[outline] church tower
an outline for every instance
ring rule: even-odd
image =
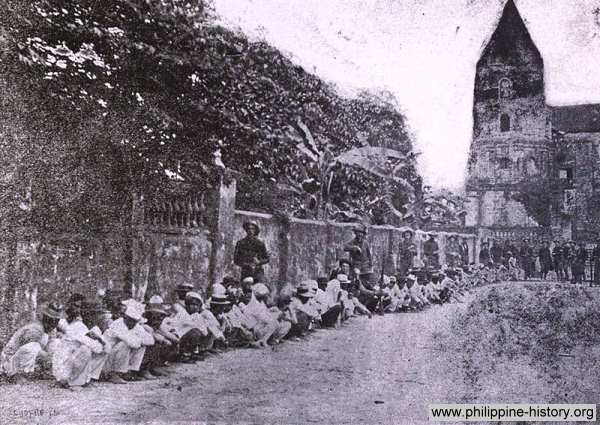
[[[545,97],[543,58],[535,45],[513,0],[508,0],[504,8],[496,29],[485,46],[476,67],[473,113],[473,133],[469,157],[466,189],[469,202],[467,225],[499,231],[505,228],[532,228],[538,225],[526,212],[522,204],[515,199],[521,184],[549,172],[551,140],[550,116]]]

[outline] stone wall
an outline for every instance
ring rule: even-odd
[[[235,226],[232,232],[231,243],[225,244],[227,262],[226,273],[238,277],[239,271],[233,264],[233,250],[236,242],[246,235],[241,226],[245,221],[256,220],[261,229],[259,237],[264,241],[271,256],[271,262],[265,269],[266,280],[271,283],[296,283],[302,280],[328,274],[338,260],[347,255],[343,250],[343,245],[352,239],[354,224],[344,223],[323,222],[308,220],[292,219],[288,222],[266,214],[241,211],[235,211]],[[371,246],[374,259],[374,270],[378,275],[384,266],[386,274],[395,272],[399,243],[404,229],[387,226],[371,226],[367,238]],[[470,245],[471,262],[475,260],[478,247],[476,234],[463,234],[447,232],[429,232],[438,234],[438,243],[443,254],[448,235],[454,234],[467,237]],[[426,236],[426,232],[416,231],[416,239],[419,258]],[[445,257],[442,253],[441,262],[445,262]]]

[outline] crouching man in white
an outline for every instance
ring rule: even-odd
[[[18,329],[8,342],[0,355],[0,371],[11,377],[15,377],[19,382],[25,378],[42,377],[49,374],[51,367],[52,351],[56,344],[56,330],[58,323],[62,316],[62,310],[57,304],[51,303],[41,308],[41,321],[35,321]]]
[[[144,309],[144,305],[134,300],[122,301],[126,305],[126,309],[122,317],[114,321],[106,331],[103,336],[109,348],[109,354],[105,366],[105,371],[110,382],[117,384],[122,384],[127,382],[124,378],[130,380],[137,380],[141,378],[138,374],[147,346],[154,345],[154,338],[144,330],[144,328],[140,325],[146,321],[143,317]]]

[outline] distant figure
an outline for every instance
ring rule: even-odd
[[[571,241],[565,241],[562,247],[562,264],[563,278],[566,282],[571,279],[571,268],[573,256],[573,250],[571,246]]]
[[[533,273],[535,269],[533,261],[533,251],[527,238],[526,237],[523,241],[519,254],[521,267],[524,271],[524,280],[528,280],[533,277]]]
[[[463,237],[461,242],[459,246],[459,250],[461,263],[462,266],[465,266],[469,265],[470,261],[469,245],[467,239],[468,238]]]
[[[563,272],[563,252],[562,247],[559,240],[555,240],[553,250],[552,248],[552,253],[554,268],[557,275],[557,280],[562,281],[564,277]]]
[[[481,247],[479,254],[479,263],[483,265],[488,265],[490,262],[491,258],[489,248],[489,244],[486,242],[484,242]]]
[[[344,251],[349,252],[351,262],[355,270],[354,270],[357,275],[365,276],[373,273],[373,265],[372,254],[370,246],[365,239],[367,232],[366,226],[361,225],[353,229],[355,235],[354,239],[347,243],[344,247]]]
[[[402,277],[406,277],[409,271],[413,266],[413,260],[417,253],[417,248],[414,242],[414,236],[412,230],[405,230],[402,234],[403,238],[399,245],[398,260],[397,273]]]
[[[460,265],[460,247],[458,241],[456,240],[456,236],[452,235],[448,239],[448,243],[446,247],[446,263],[451,267],[456,267]]]
[[[494,240],[493,239],[493,244],[490,250],[490,255],[493,262],[497,264],[502,264],[503,262],[503,250],[501,246],[500,241]]]
[[[425,267],[430,268],[436,270],[440,268],[439,259],[439,246],[435,239],[435,235],[431,233],[428,235],[429,239],[424,243],[423,250]]]
[[[575,250],[573,259],[572,270],[572,283],[577,284],[581,284],[584,278],[585,274],[585,265],[587,261],[588,257],[587,249],[581,241]]]
[[[541,248],[539,249],[538,253],[541,269],[541,279],[545,280],[549,271],[553,270],[552,258],[548,242],[544,241]]]
[[[256,221],[249,221],[242,224],[247,235],[236,243],[234,254],[234,263],[241,268],[241,280],[248,277],[252,277],[255,283],[262,283],[264,280],[264,271],[263,266],[269,263],[270,257],[265,245],[258,237],[260,229]]]

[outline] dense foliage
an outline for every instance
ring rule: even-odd
[[[333,86],[306,72],[266,42],[252,42],[243,34],[218,25],[211,4],[204,0],[108,0],[101,2],[93,0],[2,0],[7,12],[2,19],[2,74],[23,97],[20,119],[28,128],[27,144],[14,142],[13,150],[26,152],[17,163],[19,190],[28,220],[41,229],[100,228],[119,219],[127,225],[134,197],[143,195],[148,199],[173,190],[175,176],[179,190],[200,191],[211,185],[215,158],[238,173],[238,207],[310,218],[326,218],[344,221],[370,220],[375,223],[432,221],[432,208],[443,220],[457,221],[453,209],[424,189],[416,168],[411,136],[395,99],[388,93],[360,93],[354,98],[341,97]]]

